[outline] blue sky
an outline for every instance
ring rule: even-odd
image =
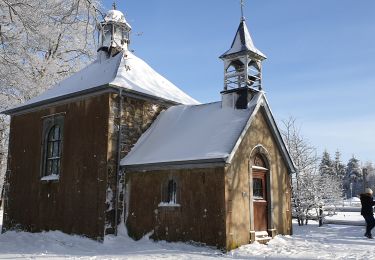
[[[263,64],[263,87],[266,92],[273,112],[278,122],[291,116],[296,118],[303,135],[318,149],[319,155],[325,148],[332,154],[338,149],[342,154],[345,163],[353,154],[362,161],[375,161],[375,0],[316,0],[312,1],[290,0],[247,0],[244,12],[249,29],[256,47],[269,57]],[[239,0],[191,0],[187,1],[167,0],[117,0],[117,8],[125,13],[127,19],[133,28],[131,47],[137,55],[147,62],[156,70],[200,102],[219,101],[223,83],[223,62],[217,58],[230,47],[240,20],[240,9]],[[109,9],[113,1],[105,0],[103,9]]]

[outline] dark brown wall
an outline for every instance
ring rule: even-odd
[[[52,230],[62,230],[63,232],[81,234],[94,238],[102,239],[104,234],[105,206],[105,196],[107,172],[107,148],[108,132],[109,98],[108,93],[97,96],[21,115],[12,116],[11,120],[9,177],[10,185],[4,222],[4,229],[20,228],[31,231]],[[42,117],[61,112],[65,112],[64,127],[64,137],[62,155],[62,167],[59,182],[40,182],[41,174],[40,169],[41,159]]]
[[[139,239],[147,233],[153,232],[153,238],[157,240],[178,241],[191,241],[200,242],[223,248],[225,247],[225,236],[224,169],[222,168],[211,168],[207,169],[154,171],[145,173],[140,172],[128,173],[126,177],[127,182],[126,189],[128,204],[127,220],[126,224],[130,236]],[[177,180],[177,201],[181,207],[164,207],[158,206],[162,199],[162,186],[168,181],[171,176]]]

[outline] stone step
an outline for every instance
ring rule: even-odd
[[[255,232],[255,241],[257,241],[257,242],[262,244],[266,244],[273,238],[269,236],[267,231],[258,231],[260,232]]]

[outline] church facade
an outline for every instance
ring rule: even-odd
[[[3,231],[18,229],[36,232],[47,230],[59,230],[71,234],[80,234],[101,241],[108,234],[118,234],[121,225],[126,226],[129,235],[136,240],[151,232],[154,239],[172,241],[194,241],[229,249],[254,241],[267,241],[277,234],[291,234],[290,175],[294,167],[271,112],[261,84],[261,62],[267,57],[254,46],[244,19],[242,18],[231,48],[221,56],[225,66],[224,85],[221,101],[208,104],[200,104],[159,74],[128,50],[131,28],[120,11],[110,10],[99,27],[100,45],[96,61],[39,96],[4,113],[11,116],[8,163],[5,190]]]

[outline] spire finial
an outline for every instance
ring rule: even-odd
[[[116,7],[116,1],[113,1],[112,8],[113,6],[113,10],[114,10],[118,9]]]
[[[244,0],[240,0],[241,10],[241,21],[244,21],[245,20],[244,13],[244,9],[243,11],[244,7],[245,3],[244,5]]]

